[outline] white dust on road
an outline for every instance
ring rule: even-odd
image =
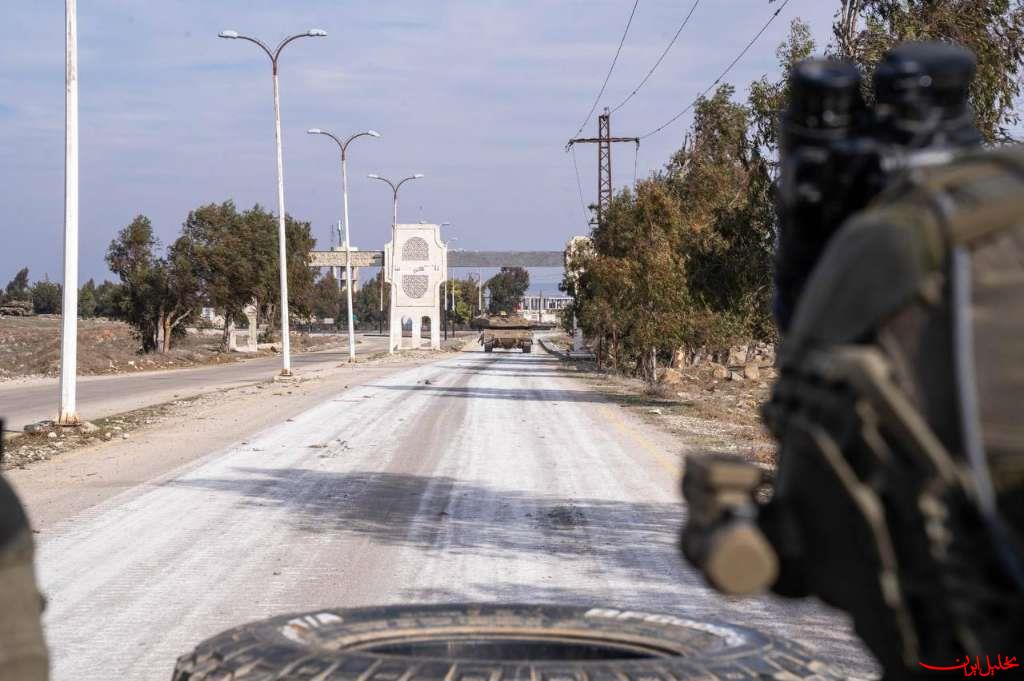
[[[678,469],[672,452],[646,437],[621,409],[604,403],[578,381],[559,375],[557,362],[543,355],[462,353],[358,387],[238,445],[213,454],[168,479],[139,486],[41,534],[40,577],[49,602],[45,621],[57,680],[169,678],[174,659],[204,637],[254,618],[319,607],[464,600],[552,602],[609,605],[736,622],[786,634],[828,650],[826,657],[860,672],[868,670],[844,625],[814,606],[767,599],[729,602],[707,591],[679,559],[675,543],[683,512],[678,499]]]

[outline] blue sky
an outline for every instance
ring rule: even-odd
[[[328,38],[300,40],[287,47],[280,67],[288,213],[312,222],[315,236],[325,245],[340,214],[338,154],[327,139],[304,134],[310,126],[345,134],[372,127],[384,137],[360,140],[350,148],[350,209],[353,245],[366,249],[381,248],[390,224],[390,189],[364,177],[371,171],[394,177],[421,171],[426,177],[402,187],[400,221],[451,222],[456,249],[559,249],[569,236],[586,232],[571,159],[563,148],[586,114],[600,86],[632,6],[630,0],[440,0],[420,1],[256,0],[81,0],[79,4],[81,156],[81,279],[110,277],[102,258],[113,235],[139,212],[150,216],[164,242],[173,240],[190,208],[231,198],[241,207],[276,206],[270,62],[253,44],[217,39],[218,31],[230,28],[271,41],[314,26],[328,31]],[[0,29],[0,201],[5,213],[0,244],[0,285],[26,265],[34,278],[60,279],[63,208],[63,2],[50,2],[6,3]],[[776,8],[765,0],[702,0],[675,47],[639,95],[612,118],[612,134],[634,135],[658,126],[702,91]],[[642,0],[601,106],[618,102],[640,81],[693,3],[689,0]],[[777,73],[774,51],[795,15],[809,21],[819,39],[826,40],[835,4],[818,0],[794,0],[728,78],[743,92],[752,79]],[[660,167],[679,145],[690,119],[688,115],[640,147],[638,165],[640,176]],[[596,149],[591,145],[576,152],[587,202],[595,200]],[[633,181],[633,150],[621,144],[613,156],[616,187]],[[583,134],[596,134],[593,120]]]

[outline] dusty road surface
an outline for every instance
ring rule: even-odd
[[[738,622],[787,635],[818,647],[822,657],[863,676],[872,669],[842,621],[819,606],[766,598],[730,602],[710,593],[679,559],[674,542],[684,513],[676,490],[683,444],[654,433],[559,369],[558,361],[543,354],[468,351],[447,356],[434,363],[395,372],[341,392],[286,421],[154,479],[145,481],[40,531],[39,573],[49,601],[45,621],[57,681],[96,679],[168,679],[175,657],[205,637],[249,619],[319,607],[462,600],[550,602],[615,606]]]
[[[120,375],[82,377],[78,379],[78,404],[80,413],[89,418],[100,418],[169,401],[176,398],[206,393],[265,380],[281,368],[281,358],[274,356],[221,365],[214,365],[185,369],[144,372]],[[30,379],[0,383],[0,414],[5,418],[5,429],[18,431],[28,424],[55,417],[59,395],[58,379]],[[348,359],[347,349],[293,354],[292,365],[298,371],[337,364]],[[387,338],[360,335],[357,356],[387,350]]]

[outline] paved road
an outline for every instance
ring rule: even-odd
[[[166,402],[179,397],[185,397],[267,380],[280,368],[281,358],[274,356],[223,364],[184,369],[146,372],[123,375],[81,377],[78,383],[78,406],[83,418],[94,419]],[[37,381],[0,383],[0,417],[4,417],[6,429],[18,431],[28,424],[55,417],[59,395],[58,380],[51,379]],[[292,355],[292,365],[297,371],[312,370],[326,366],[334,366],[348,359],[347,347],[342,349]],[[387,338],[360,335],[357,356],[387,350]]]
[[[40,533],[39,574],[48,599],[46,627],[54,658],[54,680],[167,679],[175,657],[201,639],[245,620],[317,607],[464,600],[552,602],[607,605],[740,622],[782,633],[821,647],[823,656],[862,674],[870,669],[842,622],[814,605],[763,599],[728,602],[707,591],[677,557],[676,535],[684,513],[677,496],[679,444],[647,431],[621,408],[604,402],[542,354],[464,352],[345,391],[295,418],[166,476],[142,484]]]

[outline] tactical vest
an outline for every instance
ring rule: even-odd
[[[857,631],[888,669],[913,670],[928,656],[997,654],[1024,641],[1024,586],[1020,581],[1024,551],[1024,222],[1024,147],[968,154],[947,165],[912,171],[837,232],[809,279],[780,352],[780,377],[764,415],[780,444],[777,482],[763,525],[779,552],[782,569],[776,591],[791,595],[814,594],[852,614]]]

